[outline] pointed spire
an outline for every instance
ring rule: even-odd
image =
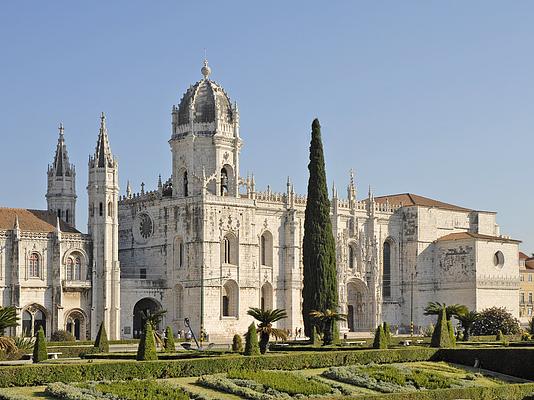
[[[13,230],[19,231],[20,229],[20,227],[18,215],[15,215],[15,219],[14,223]]]
[[[159,174],[158,181],[158,190],[161,191],[163,187],[161,178],[161,174]]]
[[[56,217],[56,233],[61,233],[60,218],[58,217],[60,216]]]
[[[106,165],[111,166],[113,163],[113,158],[109,144],[108,135],[106,125],[106,117],[103,111],[101,114],[101,119],[99,135],[96,149],[95,154],[95,161],[97,167],[105,167]]]
[[[131,198],[132,196],[132,191],[129,179],[127,182],[126,193],[127,198]]]
[[[349,175],[350,174],[349,184],[347,188],[347,192],[348,198],[350,204],[354,204],[354,203],[356,199],[356,187],[354,177],[354,170],[350,169]]]
[[[141,184],[141,195],[144,195],[145,193],[145,189],[144,191],[145,185],[143,181]]]
[[[335,181],[333,181],[332,184],[332,198],[335,199],[337,198],[337,190],[335,185]]]
[[[58,128],[59,132],[59,136],[54,159],[53,163],[50,168],[52,171],[53,175],[58,176],[70,175],[71,171],[71,166],[69,162],[67,151],[64,139],[64,127],[61,122]]]

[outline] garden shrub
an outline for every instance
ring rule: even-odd
[[[45,336],[44,331],[42,326],[40,326],[37,335],[33,350],[33,362],[36,363],[48,360],[48,355]]]
[[[387,340],[388,347],[389,345],[390,347],[392,341],[392,337],[390,325],[386,322],[384,320],[383,325],[384,332]]]
[[[437,323],[434,329],[431,341],[431,347],[442,348],[452,347],[449,327],[448,322],[446,318],[446,310],[444,306],[438,316]]]
[[[93,388],[98,392],[118,397],[122,400],[156,400],[163,399],[184,400],[188,400],[189,396],[180,389],[169,385],[151,380],[132,380],[134,381],[120,382],[103,382],[94,384]]]
[[[376,329],[374,338],[373,347],[373,348],[378,349],[387,349],[388,345],[388,340],[386,334],[385,334],[383,325],[379,325]]]
[[[513,334],[516,335],[520,333],[520,326],[519,321],[515,318],[503,307],[493,307],[484,310],[479,313],[479,318],[472,324],[471,333],[474,335],[497,335],[499,329],[505,335],[509,335]]]
[[[247,356],[252,356],[259,355],[260,353],[258,338],[256,327],[254,321],[249,327],[245,337],[245,347],[244,354]]]
[[[64,330],[58,330],[54,332],[53,332],[51,336],[51,341],[62,342],[74,342],[75,338],[73,334]]]
[[[173,331],[171,326],[167,326],[165,331],[165,335],[164,346],[165,352],[176,352],[176,350]]]
[[[103,353],[108,353],[109,351],[109,345],[107,335],[107,333],[105,329],[104,322],[102,322],[99,328],[96,339],[94,345],[95,351],[97,351]]]
[[[506,339],[505,338],[502,331],[498,329],[496,337],[496,341],[502,342]]]
[[[236,334],[233,336],[232,347],[232,351],[235,352],[239,353],[243,352],[243,344],[241,336],[242,335]]]
[[[239,370],[229,372],[227,377],[231,379],[238,379],[251,380],[279,391],[294,395],[298,394],[311,395],[321,395],[333,392],[332,391],[331,387],[325,384],[308,379],[305,377],[283,371],[252,371]]]
[[[447,326],[449,334],[451,347],[455,347],[456,345],[456,337],[454,333],[454,328],[451,320],[447,320]]]
[[[155,341],[154,332],[151,324],[148,321],[145,325],[138,348],[136,359],[139,361],[148,361],[157,360],[158,358]]]
[[[30,386],[41,385],[51,382],[73,382],[111,380],[154,379],[203,375],[221,373],[237,369],[254,370],[276,369],[293,370],[308,368],[321,368],[353,364],[405,362],[430,360],[438,357],[438,350],[420,347],[406,349],[331,351],[280,354],[246,357],[232,355],[226,356],[183,360],[161,361],[148,361],[141,363],[134,361],[124,361],[113,363],[55,364],[51,363],[43,364],[10,366],[0,368],[0,387],[17,386]],[[501,350],[516,350],[527,351],[534,356],[533,350],[525,349],[505,349]]]
[[[314,324],[312,330],[311,334],[310,341],[313,347],[317,347],[321,346],[322,342],[320,335],[316,326]]]

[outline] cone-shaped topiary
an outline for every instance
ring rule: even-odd
[[[454,328],[451,320],[448,320],[447,323],[447,327],[449,332],[451,347],[455,347],[456,345],[456,338],[454,332]]]
[[[241,335],[236,334],[233,336],[232,347],[232,351],[235,352],[239,353],[243,352],[243,343]]]
[[[260,351],[259,347],[258,338],[256,327],[254,323],[251,323],[245,336],[245,348],[244,355],[251,356],[260,355]]]
[[[110,352],[109,351],[109,345],[107,335],[104,324],[104,322],[102,322],[99,328],[96,339],[94,344],[95,352],[106,353]]]
[[[435,326],[431,341],[431,347],[443,348],[452,347],[451,339],[446,316],[446,310],[443,306],[442,309],[438,316],[437,324]]]
[[[45,336],[44,331],[42,326],[40,326],[37,335],[33,350],[33,362],[36,363],[47,360],[48,359],[48,355]]]
[[[328,194],[320,123],[316,118],[312,124],[312,136],[310,146],[310,160],[308,166],[309,171],[308,192],[305,214],[303,245],[303,286],[302,295],[303,299],[302,308],[305,335],[309,337],[312,335],[313,323],[310,313],[315,310],[337,310],[338,304],[338,293],[335,243],[330,216],[330,202]],[[334,324],[326,324],[322,332],[325,338],[335,337]]]
[[[384,330],[383,325],[379,325],[376,329],[374,338],[373,347],[373,348],[378,349],[387,349],[388,345],[388,342],[387,337]]]
[[[388,345],[388,346],[391,345],[391,330],[389,325],[387,322],[383,322],[383,327],[386,337]]]
[[[312,333],[310,339],[312,346],[317,347],[321,346],[322,342],[322,340],[320,336],[316,326],[314,325],[312,329]]]
[[[165,332],[164,348],[165,352],[174,352],[176,351],[174,337],[172,328],[169,326],[167,326]]]
[[[505,340],[505,338],[501,330],[498,330],[496,337],[496,341],[500,341],[501,342]]]
[[[148,322],[145,324],[144,331],[141,337],[136,358],[139,361],[144,361],[157,360],[158,358],[156,349],[156,345],[154,336],[154,332],[151,324]]]

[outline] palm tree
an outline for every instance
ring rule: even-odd
[[[273,323],[282,319],[287,318],[287,314],[285,310],[281,309],[265,310],[258,308],[251,307],[246,313],[251,316],[259,322],[257,331],[260,335],[259,345],[261,354],[265,354],[266,353],[269,341],[271,335],[278,339],[287,339],[287,334],[284,330],[272,327]]]
[[[324,312],[315,310],[311,311],[309,315],[314,320],[315,324],[323,334],[323,345],[328,345],[333,343],[334,325],[335,321],[342,321],[346,320],[346,315],[338,312],[336,310],[326,309]]]
[[[455,317],[460,323],[463,329],[463,338],[464,342],[469,340],[469,335],[471,327],[475,321],[479,318],[479,314],[475,311],[470,311],[466,313],[459,315],[455,315]]]
[[[166,314],[167,310],[163,310],[152,312],[148,309],[140,312],[143,323],[143,327],[145,323],[149,323],[153,329],[155,341],[157,346],[164,346],[164,340],[161,334],[158,330],[160,324],[163,318],[163,315]]]
[[[424,315],[439,315],[439,314],[444,306],[446,310],[446,317],[448,321],[454,316],[458,316],[467,314],[468,310],[466,306],[458,304],[448,305],[448,307],[445,303],[433,302],[429,302],[427,306],[424,310]]]
[[[13,327],[17,326],[19,318],[16,314],[16,308],[13,306],[4,307],[0,306],[0,336],[3,336],[6,328]]]

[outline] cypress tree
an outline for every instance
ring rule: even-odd
[[[152,326],[149,322],[145,323],[144,331],[142,335],[139,343],[138,350],[136,358],[139,361],[145,361],[156,360],[158,359],[155,340],[154,333]]]
[[[451,320],[448,320],[447,323],[447,327],[449,332],[450,342],[451,347],[455,347],[456,345],[456,338],[454,332],[454,328]]]
[[[392,335],[391,334],[391,330],[389,325],[387,322],[383,322],[383,327],[386,337],[388,345],[391,345],[391,339]]]
[[[388,347],[388,341],[383,325],[380,325],[376,328],[375,333],[373,345],[373,348],[378,349],[387,349]]]
[[[232,351],[235,352],[239,353],[243,352],[243,345],[241,336],[237,334],[236,333],[233,337],[232,346]]]
[[[42,361],[46,361],[48,359],[48,355],[45,336],[44,331],[42,326],[40,326],[37,335],[33,350],[33,363],[37,363]]]
[[[308,165],[309,172],[308,191],[304,227],[303,250],[303,301],[302,308],[305,334],[310,337],[312,335],[313,323],[309,315],[312,310],[324,311],[328,309],[337,311],[338,305],[338,294],[336,265],[335,244],[330,217],[330,202],[328,196],[322,141],[319,121],[315,119],[312,124],[312,135],[310,147],[310,161]],[[337,332],[336,326],[333,333]]]
[[[107,335],[105,328],[104,323],[102,322],[99,328],[95,342],[94,347],[95,351],[101,353],[108,353],[109,351],[109,345]]]
[[[258,341],[258,336],[255,324],[251,323],[246,334],[245,339],[245,348],[244,355],[251,356],[260,355],[260,351]]]
[[[169,326],[167,326],[165,331],[165,335],[164,346],[165,352],[174,352],[176,351],[174,337],[172,328]]]
[[[448,326],[448,322],[446,316],[446,310],[444,306],[440,312],[432,337],[431,342],[431,347],[442,348],[452,347],[450,335],[450,331]]]

